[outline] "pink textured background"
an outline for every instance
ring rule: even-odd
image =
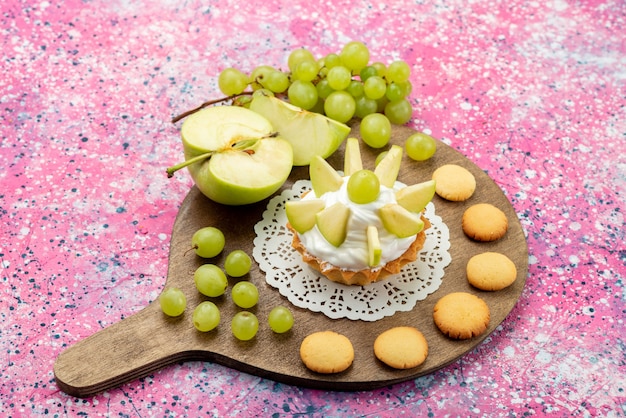
[[[626,127],[626,4],[620,0],[604,1],[393,1],[393,6],[371,1],[298,2],[290,1],[89,1],[67,0],[38,2],[9,0],[0,4],[0,169],[0,416],[247,416],[257,413],[267,416],[308,415],[312,416],[489,415],[624,416],[626,412],[625,285]],[[191,185],[188,175],[168,180],[162,170],[182,158],[177,128],[169,118],[217,95],[216,76],[221,69],[232,65],[248,71],[259,63],[285,67],[288,52],[303,45],[318,55],[334,51],[353,38],[366,42],[376,60],[406,59],[412,66],[414,113],[411,123],[452,145],[489,173],[509,196],[528,235],[529,273],[525,292],[507,320],[483,344],[458,361],[431,375],[371,392],[339,393],[291,387],[207,362],[182,363],[85,400],[70,397],[58,390],[51,370],[56,357],[65,347],[143,308],[158,296],[165,280],[170,233],[178,208]]]

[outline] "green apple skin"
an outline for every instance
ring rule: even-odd
[[[293,105],[275,97],[260,94],[253,97],[250,106],[251,110],[258,113],[268,119],[280,136],[292,144],[294,156],[293,166],[308,166],[314,156],[328,157],[335,152],[347,137],[351,130],[349,126],[331,119],[321,114],[307,111]]]
[[[198,189],[211,200],[227,205],[244,205],[258,202],[272,195],[282,186],[290,174],[293,164],[293,153],[291,145],[281,137],[272,137],[273,127],[268,120],[256,113],[242,107],[230,106],[217,106],[203,109],[188,117],[183,124],[181,133],[186,160],[213,151],[212,157],[190,164],[188,170]],[[244,149],[233,149],[233,146],[243,140],[259,139]]]

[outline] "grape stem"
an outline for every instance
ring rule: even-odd
[[[244,92],[239,94],[229,96],[217,99],[207,101],[192,109],[182,113],[172,118],[171,122],[175,123],[196,112],[206,107],[232,100],[243,95],[252,95],[252,92]]]

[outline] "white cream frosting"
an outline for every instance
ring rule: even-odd
[[[406,186],[404,183],[396,182],[393,189],[381,185],[381,189],[378,198],[373,202],[366,204],[356,204],[349,199],[347,192],[347,183],[348,177],[343,177],[344,182],[338,191],[324,193],[320,198],[325,202],[326,208],[339,201],[351,209],[346,240],[338,248],[331,244],[323,237],[317,226],[299,236],[302,243],[310,254],[339,268],[356,271],[371,268],[375,270],[381,267],[388,262],[400,257],[409,247],[415,239],[416,235],[405,238],[399,238],[385,229],[378,214],[378,209],[389,203],[397,203],[394,192]],[[369,225],[375,225],[378,230],[382,252],[380,265],[372,267],[368,265],[368,248],[366,230]],[[312,191],[304,196],[303,200],[313,199],[317,198]]]

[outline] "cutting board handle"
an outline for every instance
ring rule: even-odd
[[[67,349],[58,356],[54,365],[54,373],[57,384],[61,390],[73,396],[84,397],[112,388],[130,380],[142,377],[166,365],[185,359],[185,348],[178,344],[177,334],[185,319],[185,313],[180,317],[162,320],[163,314],[157,301],[152,303],[142,310],[86,338]]]

